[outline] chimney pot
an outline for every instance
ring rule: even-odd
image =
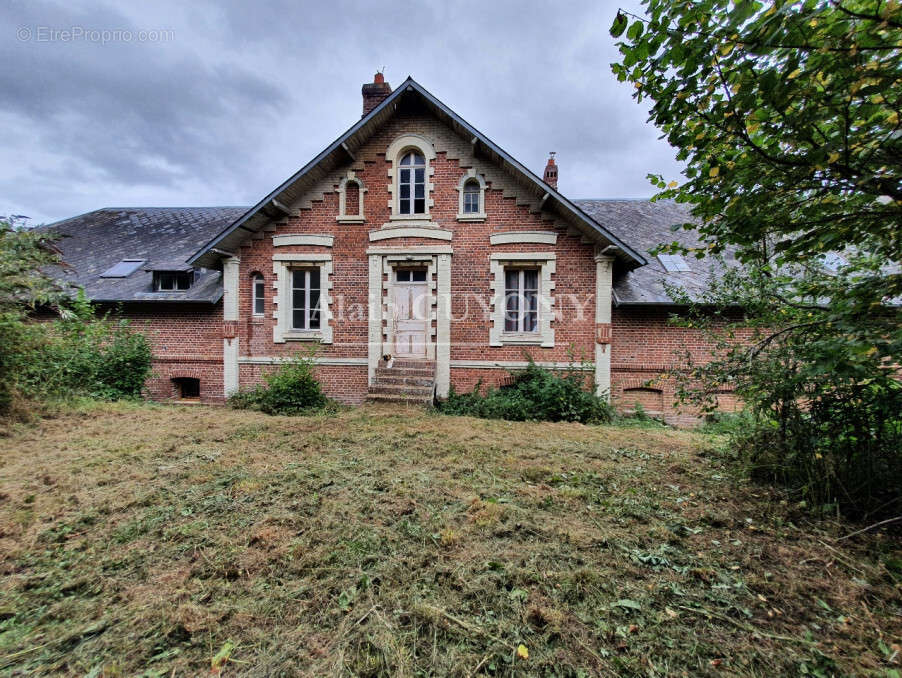
[[[555,152],[551,152],[545,169],[543,178],[544,182],[550,186],[555,190],[557,190],[558,176],[558,170],[555,161]]]
[[[369,113],[391,94],[392,90],[389,84],[385,82],[384,73],[376,72],[373,83],[367,83],[362,86],[363,108],[363,117]]]

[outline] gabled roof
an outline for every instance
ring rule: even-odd
[[[339,166],[353,159],[355,151],[392,116],[405,97],[417,97],[440,119],[461,135],[471,139],[476,153],[486,155],[498,165],[529,185],[538,199],[544,198],[543,208],[554,213],[588,237],[604,246],[615,246],[614,253],[627,269],[631,269],[648,263],[645,258],[606,228],[600,225],[575,204],[563,196],[464,120],[415,81],[409,77],[384,100],[312,160],[253,207],[232,222],[199,248],[190,259],[189,263],[212,267],[222,252],[235,252],[247,235],[258,231],[273,219],[285,216],[286,206],[292,204],[316,182]]]
[[[161,293],[152,291],[152,270],[189,269],[184,262],[202,245],[246,211],[247,207],[186,207],[182,208],[104,208],[41,227],[62,236],[56,244],[66,265],[55,274],[62,279],[83,287],[90,300],[101,302],[173,302],[217,303],[222,295],[221,273],[212,270],[198,271],[191,289],[183,292]],[[125,277],[101,278],[100,275],[122,260],[136,259],[145,261],[139,268]]]

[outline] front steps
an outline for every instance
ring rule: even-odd
[[[435,385],[435,361],[429,360],[401,359],[392,359],[390,367],[382,363],[376,368],[373,384],[369,387],[367,399],[371,401],[404,403],[422,405],[431,405],[434,399]]]

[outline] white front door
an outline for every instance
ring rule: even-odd
[[[429,296],[426,278],[427,269],[395,269],[395,278],[392,290],[392,298],[395,341],[395,356],[402,358],[425,358],[427,354],[427,336],[429,320]]]

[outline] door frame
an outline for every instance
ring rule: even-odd
[[[447,397],[450,387],[451,321],[451,274],[453,249],[450,244],[397,246],[371,245],[366,251],[369,262],[368,285],[368,383],[372,385],[382,357],[386,352],[391,326],[391,318],[386,307],[386,298],[389,292],[392,266],[398,264],[425,263],[430,271],[429,280],[432,319],[426,356],[435,360],[436,393],[440,397]]]
[[[435,337],[436,329],[434,321],[436,317],[435,307],[436,303],[435,261],[433,256],[420,256],[418,257],[386,257],[385,264],[387,275],[384,285],[386,309],[385,320],[385,331],[382,354],[395,354],[395,348],[396,330],[394,324],[394,299],[393,294],[398,270],[426,269],[426,280],[423,284],[427,297],[425,343],[426,352],[422,359],[427,360],[435,360],[436,353],[435,346]]]
[[[394,336],[389,338],[392,349],[392,354],[399,358],[415,360],[420,359],[425,360],[429,358],[430,331],[432,322],[432,300],[429,287],[430,279],[430,271],[428,266],[414,263],[409,265],[400,264],[392,267],[392,284],[390,290],[390,299],[394,303],[397,291],[403,289],[408,291],[416,290],[417,294],[410,297],[411,315],[415,315],[414,309],[418,300],[423,306],[422,310],[424,318],[413,320],[413,322],[422,322],[422,343],[423,353],[419,355],[407,354],[402,355],[398,347],[399,326],[394,327]],[[410,272],[409,280],[399,280],[401,272]],[[413,280],[413,272],[423,273],[423,280]],[[392,312],[392,318],[395,323],[400,323],[400,319]]]

